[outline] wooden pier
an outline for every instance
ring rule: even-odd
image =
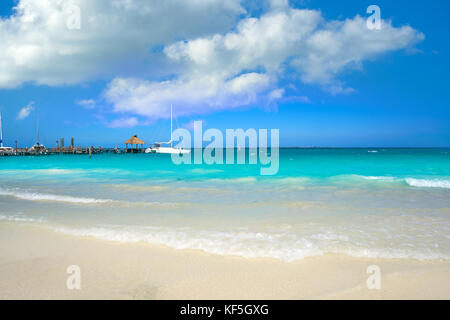
[[[114,148],[92,147],[76,147],[74,148],[68,147],[64,148],[55,148],[45,149],[45,151],[38,154],[32,151],[31,148],[23,148],[13,149],[13,152],[7,153],[1,153],[0,151],[0,156],[32,156],[59,155],[91,155],[108,153],[119,154],[125,154],[130,152],[127,148]],[[140,149],[138,150],[133,150],[133,153],[144,153],[145,149]]]
[[[0,156],[22,156],[67,155],[89,155],[91,156],[96,154],[111,153],[117,154],[134,153],[145,153],[145,148],[142,146],[146,143],[138,138],[135,134],[132,138],[125,142],[125,148],[118,148],[117,146],[114,148],[103,148],[102,146],[80,147],[74,146],[74,137],[71,138],[71,145],[67,147],[64,146],[64,138],[56,141],[56,147],[46,148],[38,143],[30,148],[18,148],[16,143],[16,148],[3,148],[6,150],[0,150]],[[130,145],[130,148],[127,146]]]

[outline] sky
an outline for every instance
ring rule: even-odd
[[[0,8],[0,110],[2,114],[4,143],[9,146],[32,146],[36,141],[36,125],[39,118],[40,142],[51,148],[63,136],[67,142],[74,136],[76,146],[120,146],[132,135],[136,134],[148,143],[167,140],[170,135],[170,104],[174,105],[175,127],[191,128],[193,121],[203,121],[203,129],[280,129],[280,146],[383,147],[450,147],[450,65],[449,61],[450,37],[449,2],[445,0],[425,1],[288,0],[169,0],[165,1],[131,0],[1,0]],[[380,7],[380,29],[368,28],[373,25],[366,10],[371,4]]]

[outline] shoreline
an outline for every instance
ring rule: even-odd
[[[86,237],[76,237],[55,232],[38,226],[20,225],[13,223],[0,223],[0,299],[212,299],[402,299],[450,299],[450,261],[421,261],[409,259],[387,259],[357,258],[341,255],[328,254],[323,256],[306,258],[289,263],[271,259],[259,258],[251,259],[232,256],[219,256],[195,250],[180,250],[144,243],[118,243]],[[81,270],[81,290],[68,290],[65,283],[70,275],[65,272],[70,265],[78,265]],[[369,265],[379,265],[381,272],[381,290],[369,290],[366,285]]]

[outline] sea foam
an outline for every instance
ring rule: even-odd
[[[186,228],[149,227],[137,229],[130,227],[116,226],[105,226],[101,227],[77,228],[57,227],[55,231],[74,236],[85,237],[90,237],[103,240],[126,243],[144,242],[155,245],[161,245],[180,250],[199,250],[207,253],[224,256],[236,256],[246,258],[266,258],[279,260],[285,262],[292,262],[309,257],[320,256],[327,254],[342,254],[355,257],[399,259],[434,260],[449,260],[450,256],[438,250],[427,248],[418,248],[402,249],[374,247],[362,243],[358,243],[350,236],[333,232],[318,232],[312,235],[302,236],[287,232],[258,232],[247,230],[209,231]]]
[[[431,179],[422,179],[406,178],[405,180],[408,185],[415,187],[421,187],[440,188],[450,188],[450,182],[449,180]]]
[[[44,222],[45,220],[45,219],[41,217],[39,218],[32,218],[16,215],[12,216],[4,215],[0,215],[0,221],[19,222]]]
[[[38,201],[68,203],[80,205],[97,205],[108,204],[125,208],[132,207],[154,207],[165,208],[169,207],[176,208],[184,208],[196,205],[194,204],[177,202],[161,202],[155,201],[151,202],[139,201],[128,201],[108,199],[102,199],[86,197],[80,197],[33,192],[29,191],[21,190],[17,188],[11,189],[0,189],[0,196],[10,196],[19,199],[29,201]]]
[[[7,196],[11,196],[19,199],[31,201],[52,201],[57,202],[76,203],[87,204],[112,202],[114,200],[106,199],[100,199],[80,197],[67,196],[63,195],[58,195],[42,193],[32,192],[17,190],[4,189],[0,189],[0,195]]]

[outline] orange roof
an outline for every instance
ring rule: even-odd
[[[138,138],[137,135],[132,136],[129,140],[128,140],[123,143],[128,144],[137,144],[141,145],[145,144],[145,142]]]

